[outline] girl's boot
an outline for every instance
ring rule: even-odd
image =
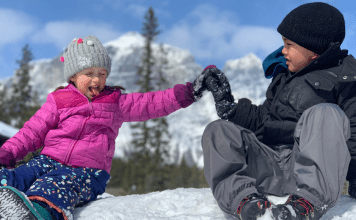
[[[35,206],[39,209],[38,210],[34,207],[32,202],[29,200],[25,194],[13,187],[7,186],[3,186],[5,187],[0,187],[0,219],[13,220],[18,220],[22,219],[31,220],[45,220],[52,219],[51,214],[46,211],[45,209],[38,205]]]

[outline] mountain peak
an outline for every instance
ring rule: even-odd
[[[248,54],[241,58],[232,60],[228,60],[225,65],[223,70],[226,72],[234,69],[235,70],[243,70],[258,69],[262,69],[262,62],[255,54],[251,53]]]
[[[145,39],[142,35],[134,31],[132,31],[121,36],[115,40],[111,41],[108,42],[103,45],[106,47],[111,46],[123,48],[131,47],[142,46],[144,45]]]

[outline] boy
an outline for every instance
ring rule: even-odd
[[[261,106],[253,105],[249,99],[240,99],[236,104],[231,93],[229,84],[224,74],[215,68],[208,69],[211,75],[205,82],[209,91],[213,94],[218,115],[223,119],[213,122],[206,127],[202,139],[205,175],[215,198],[223,211],[243,220],[255,219],[264,214],[266,209],[271,207],[274,218],[291,220],[319,219],[331,208],[335,205],[340,196],[346,176],[349,181],[356,179],[356,61],[347,51],[339,48],[345,37],[345,24],[343,16],[337,9],[327,3],[316,2],[302,5],[291,11],[284,19],[277,29],[282,36],[285,45],[267,57],[263,64],[267,78],[274,77],[266,93],[266,100]],[[274,206],[267,200],[266,195],[290,196],[285,204]]]

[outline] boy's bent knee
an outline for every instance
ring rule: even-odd
[[[304,111],[302,116],[299,121],[308,121],[312,123],[313,122],[319,124],[321,125],[319,126],[329,126],[333,125],[332,127],[338,126],[343,132],[346,139],[350,138],[350,122],[348,118],[345,113],[338,105],[330,103],[322,103],[313,106]]]
[[[334,116],[343,118],[347,117],[345,114],[345,113],[338,105],[330,103],[320,103],[309,108],[304,111],[303,114],[317,114],[326,119]],[[326,118],[324,117],[327,116]],[[336,112],[336,116],[335,114]]]
[[[208,134],[215,133],[220,130],[227,129],[235,129],[240,127],[238,126],[232,122],[221,119],[218,119],[208,124],[205,129],[203,133],[203,138]]]

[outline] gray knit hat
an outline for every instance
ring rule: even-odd
[[[104,67],[107,71],[107,76],[109,76],[111,69],[111,60],[109,56],[105,47],[101,43],[95,36],[90,35],[84,38],[73,39],[71,43],[65,49],[62,57],[60,58],[63,63],[64,61],[64,76],[68,83],[71,77],[77,73],[87,68],[94,67]]]

